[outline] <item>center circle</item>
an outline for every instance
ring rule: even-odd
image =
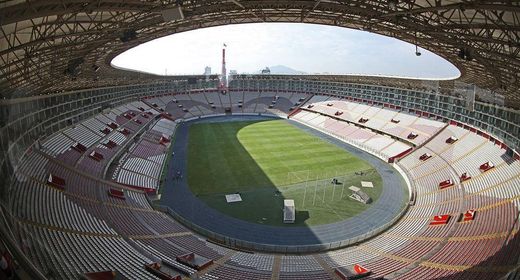
[[[404,213],[408,199],[408,191],[400,174],[388,164],[369,154],[328,135],[293,121],[261,116],[223,116],[197,119],[184,122],[178,126],[173,147],[173,157],[160,202],[171,214],[185,225],[212,240],[230,246],[261,251],[278,252],[314,252],[347,246],[372,237],[390,226]],[[294,222],[284,220],[284,204],[285,200],[293,200],[295,217]]]

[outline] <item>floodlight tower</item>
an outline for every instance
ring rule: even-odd
[[[226,92],[227,90],[228,83],[227,82],[227,73],[225,59],[225,51],[227,46],[224,42],[222,52],[222,69],[221,78],[220,89],[222,92]]]

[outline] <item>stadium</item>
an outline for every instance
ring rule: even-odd
[[[193,1],[35,1],[1,0],[0,5],[1,182],[0,197],[0,279],[304,279],[520,279],[520,43],[520,5],[514,1],[383,0],[379,1],[271,1],[267,0]],[[139,45],[167,35],[216,26],[271,22],[319,24],[361,30],[398,39],[437,54],[457,67],[461,74],[459,78],[439,80],[338,74],[227,74],[223,50],[222,75],[185,75],[163,76],[124,70],[110,65],[116,56]]]

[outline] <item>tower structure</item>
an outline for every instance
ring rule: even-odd
[[[227,78],[227,74],[225,58],[225,53],[227,45],[224,42],[222,52],[222,69],[220,85],[220,89],[222,92],[226,92],[227,90],[228,83]]]

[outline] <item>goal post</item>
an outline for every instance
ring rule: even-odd
[[[301,203],[301,207],[323,207],[330,203],[338,203],[350,195],[348,188],[352,185],[357,185],[356,181],[358,181],[363,176],[370,175],[375,171],[371,170],[354,171],[350,172],[331,168],[332,169],[313,170],[303,170],[287,172],[286,186],[290,186],[291,189],[295,188],[301,191],[301,196],[298,201],[302,199]]]
[[[303,183],[309,181],[311,174],[310,170],[302,170],[298,171],[294,171],[288,172],[287,177],[287,179],[285,185],[290,185],[299,183]]]
[[[339,171],[335,170],[330,170],[328,169],[320,172],[316,172],[308,169],[308,170],[291,171],[287,173],[285,184],[288,185],[306,182],[306,181],[310,181],[314,182],[316,180],[329,180],[336,177]]]

